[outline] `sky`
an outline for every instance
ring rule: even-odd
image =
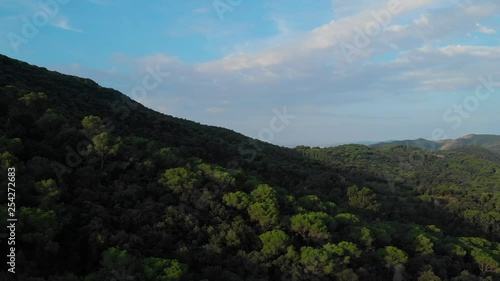
[[[114,88],[156,111],[205,124],[228,128],[253,138],[284,146],[308,145],[321,146],[352,142],[423,138],[435,140],[458,137],[469,134],[500,134],[500,2],[496,0],[318,0],[314,1],[256,0],[193,0],[189,1],[157,0],[134,1],[128,0],[1,0],[0,5],[0,54],[64,73],[92,79],[104,87]]]

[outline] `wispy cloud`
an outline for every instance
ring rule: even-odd
[[[68,18],[64,17],[60,17],[52,22],[51,25],[58,28],[74,32],[83,32],[82,30],[71,26],[69,22]]]
[[[478,32],[486,34],[495,34],[496,32],[496,30],[485,26],[480,25],[482,24],[477,23],[476,25],[478,29]]]

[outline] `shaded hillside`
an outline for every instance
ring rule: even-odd
[[[65,281],[152,280],[292,280],[386,281],[401,276],[408,280],[496,280],[500,277],[500,223],[499,164],[492,160],[456,151],[431,152],[420,149],[399,146],[378,148],[355,145],[326,149],[303,147],[288,149],[257,141],[226,129],[208,126],[162,114],[146,108],[114,90],[101,87],[91,80],[65,75],[0,56],[0,163],[2,170],[12,173],[0,179],[3,187],[15,181],[15,199],[8,200],[6,187],[0,193],[0,207],[5,210],[14,203],[16,208],[16,276],[6,271],[0,272],[0,280]],[[6,221],[8,213],[2,212],[2,220]]]
[[[43,156],[45,151],[49,157],[57,159],[60,163],[65,164],[67,151],[58,148],[64,147],[79,138],[83,139],[75,128],[81,127],[81,121],[85,116],[94,115],[103,119],[114,135],[125,137],[141,137],[168,147],[175,147],[183,157],[198,157],[206,161],[230,168],[248,167],[256,172],[255,176],[264,176],[270,181],[278,181],[277,184],[300,188],[300,183],[307,180],[309,173],[302,167],[305,159],[292,150],[264,143],[247,137],[227,129],[203,125],[190,121],[162,114],[146,108],[115,90],[101,87],[91,80],[66,75],[29,65],[0,55],[0,87],[4,87],[2,95],[9,101],[13,101],[15,94],[39,93],[45,93],[47,97],[42,106],[51,110],[58,116],[63,117],[66,127],[54,134],[56,130],[43,130],[46,128],[38,128],[29,133],[35,137],[35,141],[29,145],[25,145],[21,155],[27,157],[37,154]],[[5,124],[3,130],[7,136],[14,136],[27,128],[13,128],[11,124],[13,120],[7,114],[0,124]],[[44,147],[42,140],[49,136],[54,142],[51,148]],[[3,113],[14,114],[7,103],[1,103]],[[309,174],[320,174],[325,171],[315,168],[314,164],[310,163],[314,171]],[[326,172],[333,182],[338,181],[337,177],[329,171]],[[286,165],[287,174],[283,174],[284,167],[272,164],[279,163]],[[20,113],[19,119],[25,118],[28,113]]]
[[[406,146],[385,146],[377,148],[360,145],[347,145],[339,147],[325,148],[298,147],[295,149],[308,157],[326,164],[337,170],[343,175],[350,175],[349,180],[362,184],[366,184],[367,180],[372,181],[379,186],[377,190],[382,193],[391,193],[395,191],[386,184],[394,184],[396,189],[403,193],[412,191],[419,186],[434,187],[441,185],[458,185],[464,189],[471,189],[476,188],[490,191],[496,193],[500,192],[500,166],[497,155],[486,149],[474,148],[469,148],[457,150],[431,152],[416,147]]]
[[[500,164],[500,153],[495,153],[497,152],[491,153],[493,152],[489,149],[477,146],[462,146],[464,147],[459,147],[451,150],[455,151],[460,152],[467,154],[472,155],[483,158],[483,159]]]

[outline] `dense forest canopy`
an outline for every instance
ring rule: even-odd
[[[17,280],[107,280],[334,280],[345,281],[368,280],[500,280],[500,155],[481,147],[457,148],[444,151],[433,151],[402,145],[372,147],[357,145],[322,148],[301,146],[291,149],[264,143],[226,129],[203,125],[155,112],[114,90],[101,87],[91,80],[65,75],[0,56],[0,164],[4,173],[11,167],[15,167],[17,229],[16,276]],[[2,188],[1,194],[2,222],[7,220],[7,188]],[[15,280],[5,269],[0,275],[0,280]],[[7,186],[8,177],[2,176],[2,186]]]

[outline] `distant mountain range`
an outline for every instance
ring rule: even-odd
[[[490,150],[495,152],[500,153],[500,135],[481,135],[471,134],[455,139],[451,139],[435,141],[427,140],[422,138],[414,140],[409,140],[391,141],[383,142],[371,145],[373,147],[396,146],[400,145],[407,146],[411,146],[418,147],[432,151],[447,150],[453,150],[470,147],[478,147]]]
[[[358,141],[354,142],[341,142],[335,143],[325,146],[326,147],[333,147],[345,145],[354,144],[364,145],[369,146],[377,144],[379,144],[379,142],[377,141]],[[388,142],[392,141],[391,139],[390,141],[386,141]]]

